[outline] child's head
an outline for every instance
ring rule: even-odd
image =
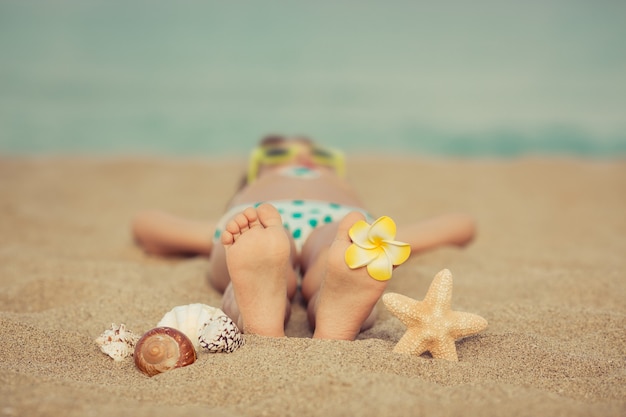
[[[343,156],[339,151],[326,148],[317,145],[309,138],[300,136],[288,137],[277,135],[270,135],[262,139],[259,144],[252,152],[250,158],[247,182],[251,183],[260,175],[267,171],[288,166],[300,166],[315,169],[328,169],[338,174],[343,176],[345,168]]]

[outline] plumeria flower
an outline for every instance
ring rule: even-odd
[[[395,241],[396,229],[395,222],[387,216],[383,216],[374,221],[371,225],[362,220],[355,223],[349,230],[349,235],[353,243],[345,252],[345,260],[350,269],[354,269],[366,266],[368,274],[373,278],[380,281],[384,281],[391,278],[393,267],[404,263],[410,255],[411,249],[409,244],[403,242]]]

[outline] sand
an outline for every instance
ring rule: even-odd
[[[454,276],[453,309],[478,314],[489,320],[489,327],[482,333],[457,342],[459,363],[392,353],[392,348],[405,331],[404,325],[383,308],[376,325],[353,342],[311,340],[302,305],[296,300],[287,338],[276,339],[246,336],[246,345],[233,354],[201,354],[195,364],[150,378],[137,371],[131,359],[117,363],[99,351],[93,340],[113,323],[123,323],[137,334],[149,330],[173,306],[197,302],[220,306],[220,296],[207,282],[209,258],[162,258],[145,255],[132,241],[128,226],[133,213],[144,208],[159,208],[193,218],[219,217],[245,166],[243,159],[216,160],[196,158],[51,156],[45,157],[0,157],[0,416],[84,416],[88,415],[183,416],[388,416],[534,416],[538,415],[615,416],[626,415],[626,162],[524,157],[510,160],[464,160],[358,156],[349,161],[350,178],[373,213],[389,215],[400,224],[448,211],[466,211],[477,217],[479,234],[466,248],[442,248],[415,256],[396,271],[387,289],[421,300],[436,272],[448,267]],[[401,192],[388,184],[403,174]]]

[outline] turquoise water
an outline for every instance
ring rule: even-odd
[[[457,1],[436,3],[413,1],[204,1],[1,1],[0,8],[0,153],[61,153],[207,155],[241,154],[267,132],[305,134],[345,149],[393,153],[475,156],[535,154],[568,154],[605,157],[626,155],[626,1]]]

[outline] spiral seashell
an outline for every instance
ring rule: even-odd
[[[168,327],[158,327],[148,331],[140,338],[135,347],[134,354],[135,365],[140,370],[147,375],[151,376],[177,368],[186,366],[195,362],[196,358],[196,352],[192,343],[184,333],[176,329]]]
[[[240,347],[244,344],[244,340],[243,336],[236,325],[226,314],[218,317],[208,324],[203,328],[199,337],[200,346],[210,352],[216,353],[221,352],[231,353]]]
[[[100,347],[101,351],[109,356],[116,361],[120,361],[133,354],[134,349],[139,337],[131,331],[127,329],[124,324],[117,325],[113,323],[110,329],[105,330],[99,337],[95,339],[95,343]]]
[[[171,327],[177,329],[186,334],[192,342],[197,352],[202,345],[200,340],[203,339],[205,344],[211,352],[231,352],[243,344],[243,338],[238,328],[226,314],[220,309],[204,304],[197,303],[193,304],[185,305],[175,307],[170,311],[164,315],[157,325],[158,327],[163,326]],[[206,325],[211,325],[210,329],[205,331]],[[205,336],[201,336],[204,332]]]

